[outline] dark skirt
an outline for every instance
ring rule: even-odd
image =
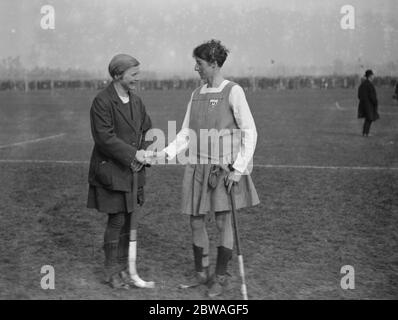
[[[110,190],[103,188],[89,185],[87,205],[88,208],[96,209],[100,212],[107,213],[133,212],[133,207],[134,203],[133,198],[133,192],[123,192]]]

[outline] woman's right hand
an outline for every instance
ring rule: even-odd
[[[139,150],[138,150],[135,155],[136,160],[141,163],[145,164],[145,154],[146,154],[145,150],[141,150],[143,149]]]

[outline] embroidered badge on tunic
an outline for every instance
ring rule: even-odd
[[[213,108],[217,105],[218,101],[218,99],[210,99],[210,107]]]

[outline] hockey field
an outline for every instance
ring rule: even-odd
[[[370,138],[361,137],[362,120],[356,118],[357,102],[355,89],[321,89],[248,91],[247,96],[258,129],[258,140],[252,177],[261,201],[260,206],[239,211],[239,223],[249,299],[398,299],[398,105],[391,100],[392,89],[378,88],[380,119],[372,125]],[[180,213],[180,200],[183,165],[157,165],[147,169],[146,202],[139,212],[137,269],[143,279],[156,281],[156,289],[113,290],[102,283],[103,250],[102,244],[107,216],[86,208],[88,163],[93,144],[90,132],[89,110],[95,91],[66,90],[33,92],[0,92],[0,299],[130,299],[163,300],[206,299],[204,287],[187,290],[177,289],[185,274],[194,270],[188,217]],[[190,95],[188,91],[159,91],[139,91],[155,127],[166,130],[169,121],[176,120],[178,128],[181,124]],[[238,263],[235,252],[230,264],[231,282],[222,299],[241,299]],[[55,272],[55,288],[44,290],[41,286],[42,266],[51,265]],[[208,227],[211,244],[210,261],[214,269],[217,240],[214,217],[209,216]],[[352,266],[355,288],[343,289],[340,280],[346,275],[340,272],[343,266]]]

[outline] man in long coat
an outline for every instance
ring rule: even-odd
[[[376,90],[372,82],[374,77],[374,74],[372,70],[367,70],[365,73],[365,80],[361,84],[358,89],[358,97],[359,101],[358,112],[358,118],[365,118],[362,134],[363,136],[368,137],[371,125],[373,121],[379,120],[378,107],[378,102],[377,97]]]

